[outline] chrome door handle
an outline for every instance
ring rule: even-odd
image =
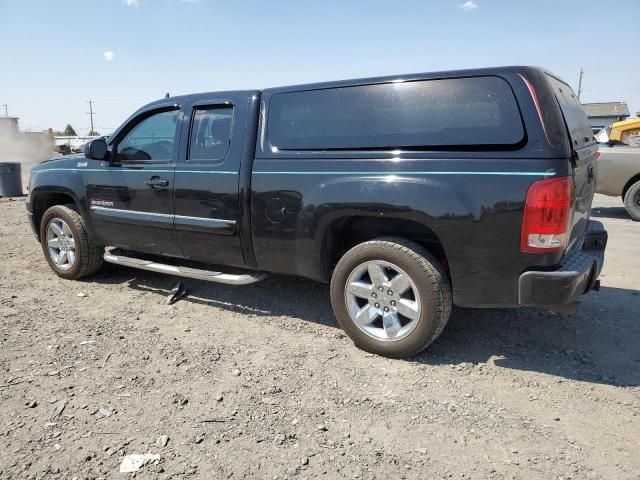
[[[165,179],[162,179],[158,177],[151,177],[151,178],[145,181],[144,183],[149,186],[153,189],[157,190],[162,189],[168,187],[169,183],[169,181]]]

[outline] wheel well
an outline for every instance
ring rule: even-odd
[[[393,218],[382,218],[366,216],[350,216],[337,219],[326,229],[322,246],[322,255],[325,280],[330,278],[332,272],[340,258],[351,248],[360,243],[384,236],[399,236],[417,243],[421,245],[437,258],[447,273],[449,273],[447,258],[443,244],[434,232],[427,226],[415,221]]]
[[[622,195],[623,200],[625,196],[630,187],[637,182],[640,181],[640,173],[630,179],[627,183],[623,189],[622,194]]]
[[[39,230],[42,217],[49,208],[56,205],[65,205],[77,210],[77,208],[74,199],[68,194],[56,192],[50,192],[46,193],[42,193],[35,198],[33,209],[34,220],[36,228]]]

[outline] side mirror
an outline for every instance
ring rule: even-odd
[[[99,160],[103,160],[107,157],[108,151],[108,147],[106,142],[104,138],[99,138],[91,141],[85,145],[84,153],[86,158],[90,159]]]

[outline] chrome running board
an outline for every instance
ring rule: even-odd
[[[261,272],[240,274],[228,274],[220,272],[171,265],[158,263],[153,261],[130,257],[118,254],[117,250],[104,252],[104,260],[110,263],[139,269],[182,277],[226,284],[235,285],[246,285],[255,283],[267,277],[267,274]]]

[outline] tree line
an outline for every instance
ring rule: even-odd
[[[71,124],[67,124],[64,130],[65,131],[53,131],[50,127],[48,130],[48,134],[51,136],[76,136],[78,135],[75,130],[72,126]],[[88,136],[99,136],[99,133],[96,131],[93,131],[89,132]]]

